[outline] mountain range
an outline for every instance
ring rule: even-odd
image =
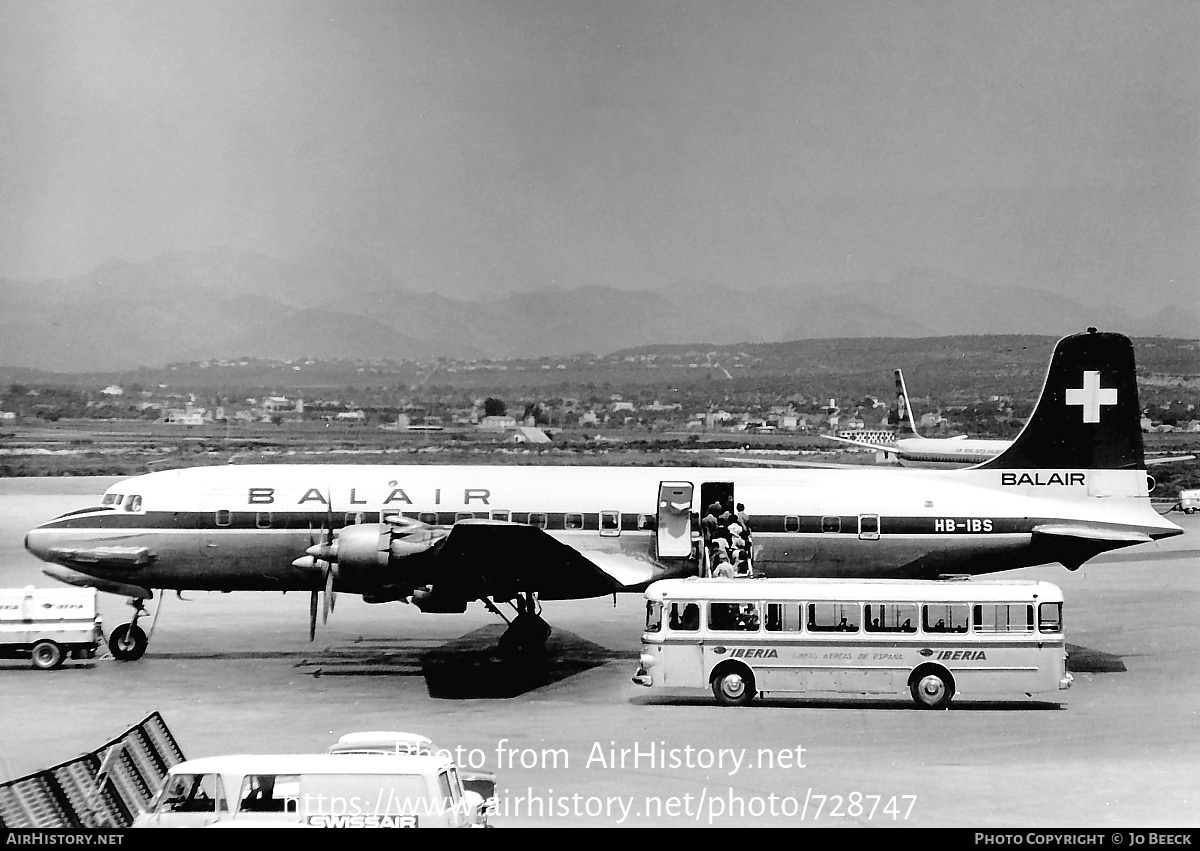
[[[926,337],[987,334],[1040,334],[1059,336],[1093,326],[1137,336],[1200,338],[1200,317],[1193,306],[1166,307],[1151,316],[1134,318],[1117,307],[1085,304],[1053,293],[1016,287],[979,293],[974,283],[930,271],[908,271],[887,284],[798,284],[793,288],[746,291],[712,282],[682,282],[660,290],[636,291],[606,288],[539,290],[474,301],[415,291],[379,264],[341,253],[326,253],[301,261],[280,261],[259,253],[216,250],[168,253],[139,264],[111,260],[87,275],[67,280],[28,282],[0,279],[0,365],[64,372],[129,369],[175,362],[237,357],[343,359],[495,358],[603,354],[648,344],[701,342],[720,345],[845,337]]]

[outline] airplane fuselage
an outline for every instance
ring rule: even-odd
[[[310,565],[293,563],[310,547],[350,526],[380,524],[399,515],[433,528],[484,520],[538,528],[617,580],[618,590],[638,590],[654,579],[696,572],[699,517],[714,494],[729,495],[750,514],[755,575],[777,577],[842,576],[928,578],[947,573],[980,574],[1057,561],[1076,565],[1103,550],[1176,534],[1181,530],[1159,517],[1146,498],[1145,471],[1015,470],[806,470],[698,468],[263,465],[164,471],[122,481],[108,490],[110,505],[67,514],[30,531],[25,544],[37,557],[68,569],[63,581],[91,579],[94,586],[137,597],[140,589],[312,591],[322,586],[323,573]],[[337,575],[336,590],[370,595],[382,586],[419,584],[425,577],[400,578],[394,573],[423,570],[422,560],[383,559],[378,564],[344,565]],[[546,599],[597,596],[614,590],[614,584],[571,578],[543,564],[542,594]],[[480,560],[520,561],[525,554],[498,548]],[[1037,530],[1059,529],[1050,541]]]

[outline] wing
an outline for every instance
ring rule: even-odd
[[[1197,457],[1194,455],[1187,455],[1183,456],[1164,457],[1154,458],[1145,458],[1144,463],[1148,466],[1172,463],[1193,460]]]
[[[828,439],[866,448],[895,454],[897,450],[896,446],[857,440],[831,435],[820,435]]]
[[[854,468],[861,469],[865,464],[841,464],[830,462],[803,461],[791,459],[741,458],[730,457],[724,457],[720,460],[731,463],[763,467],[795,467],[815,469],[839,469]]]

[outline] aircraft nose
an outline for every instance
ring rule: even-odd
[[[48,543],[48,531],[39,527],[28,531],[24,539],[24,545],[27,551],[42,560],[47,561]]]

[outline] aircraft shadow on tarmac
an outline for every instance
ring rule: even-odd
[[[497,647],[504,627],[492,624],[442,644],[400,642],[384,639],[362,639],[352,644],[331,647],[319,657],[309,657],[295,664],[298,669],[310,671],[313,676],[382,676],[403,677],[424,676],[430,697],[446,699],[511,698],[558,683],[574,675],[613,661],[631,661],[630,653],[614,651],[583,639],[568,631],[556,629],[546,643],[545,652],[537,657],[517,660],[502,657]]]
[[[1120,655],[1077,645],[1068,644],[1067,670],[1073,673],[1123,673],[1127,671],[1124,661]]]

